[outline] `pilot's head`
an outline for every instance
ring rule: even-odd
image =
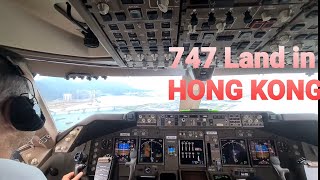
[[[29,121],[30,117],[32,117],[33,111],[29,109],[34,106],[28,105],[30,99],[22,96],[31,92],[30,90],[27,79],[17,74],[16,70],[13,65],[7,62],[7,57],[10,57],[10,60],[17,62],[23,60],[23,58],[15,53],[12,52],[5,49],[0,46],[0,143],[0,158],[10,158],[11,154],[18,148],[26,143],[31,140],[35,132],[33,129],[23,129],[27,127],[24,123]],[[28,111],[31,113],[24,113]]]

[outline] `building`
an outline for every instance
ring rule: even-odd
[[[72,94],[63,94],[63,100],[66,101],[71,101],[72,99]]]

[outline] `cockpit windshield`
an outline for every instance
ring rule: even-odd
[[[180,103],[179,93],[175,93],[175,100],[169,100],[169,80],[174,80],[177,85],[182,78],[181,76],[166,76],[114,77],[89,81],[85,79],[75,79],[67,80],[63,78],[41,76],[37,75],[35,78],[36,85],[44,99],[54,121],[58,131],[63,131],[91,115],[96,114],[107,113],[111,114],[126,113],[132,111],[178,111]],[[282,100],[278,101],[268,100],[256,100],[254,101],[250,99],[250,81],[254,79],[264,79],[268,80],[277,79],[282,80],[293,79],[305,79],[303,80],[317,79],[318,73],[311,76],[304,74],[272,74],[256,75],[219,76],[213,76],[212,81],[237,79],[241,81],[243,85],[243,98],[240,100],[218,100],[215,98],[208,100],[204,97],[201,102],[199,108],[221,111],[271,111],[277,113],[314,113],[318,114],[318,105],[317,101],[307,100]]]
[[[74,79],[67,80],[63,78],[41,76],[37,75],[35,79],[36,84],[41,94],[44,99],[58,130],[61,131],[65,130],[75,124],[91,115],[105,113],[114,114],[127,113],[131,111],[144,111],[148,110],[167,111],[172,111],[179,110],[179,98],[171,102],[168,97],[168,88],[169,80],[174,80],[178,82],[181,78],[180,76],[160,76],[154,77],[150,76],[132,77],[109,77],[106,79],[99,78],[98,80]]]

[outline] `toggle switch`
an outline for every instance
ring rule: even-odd
[[[157,3],[159,10],[163,12],[164,13],[166,13],[168,11],[169,1],[170,0],[157,0]]]
[[[231,11],[228,11],[226,14],[226,24],[233,24],[234,22],[234,18]]]
[[[219,22],[221,23],[217,23],[216,25],[217,31],[218,29],[217,33],[223,32],[225,28],[226,24],[227,23]]]
[[[144,55],[142,54],[137,54],[137,58],[140,62],[141,61],[144,59]]]
[[[291,16],[291,10],[289,9],[285,9],[287,10],[284,10],[279,13],[279,17],[278,17],[280,21],[280,22],[284,23],[284,22],[288,21]]]
[[[124,58],[126,61],[131,61],[132,60],[132,56],[128,54],[126,54],[125,53]]]
[[[164,54],[165,60],[168,61],[171,59],[172,55],[170,54]]]
[[[249,10],[247,10],[244,14],[244,19],[243,20],[245,24],[247,24],[251,23],[253,18],[252,15],[251,15]]]
[[[155,61],[157,60],[158,54],[151,54],[152,60]]]
[[[270,14],[269,13],[265,11],[265,13],[264,11],[261,15],[262,20],[264,21],[268,21],[272,18]]]

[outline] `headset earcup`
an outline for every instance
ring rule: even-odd
[[[35,110],[33,108],[34,105],[32,101],[28,97],[22,96],[17,96],[19,97],[14,97],[10,100],[9,109],[9,118],[12,124],[17,130],[24,131],[34,131],[38,130],[42,128],[45,122],[45,120],[43,120],[37,115]]]

